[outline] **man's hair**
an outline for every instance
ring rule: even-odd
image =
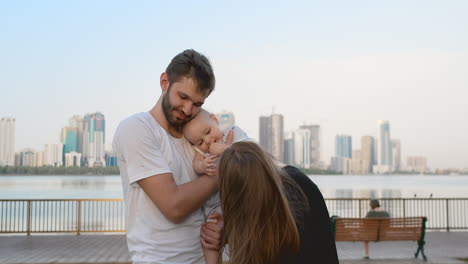
[[[370,207],[373,209],[380,207],[380,204],[378,200],[374,199],[373,198],[370,202]]]
[[[168,76],[169,81],[170,85],[180,80],[181,78],[186,77],[193,79],[197,87],[198,91],[206,95],[208,95],[214,90],[215,86],[215,76],[210,62],[208,58],[200,53],[192,49],[187,49],[175,56],[171,61],[167,67],[165,72]]]

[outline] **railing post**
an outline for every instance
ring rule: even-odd
[[[81,227],[81,200],[77,200],[78,205],[77,206],[77,235],[80,235]]]
[[[31,202],[33,201],[29,200],[27,202],[27,235],[30,236],[31,230]]]
[[[403,198],[403,217],[406,217],[406,200],[407,199]]]
[[[358,204],[359,202],[358,206],[359,204],[359,213],[358,217],[361,218],[362,217],[361,212],[361,199],[359,199]]]
[[[451,231],[450,230],[450,226],[449,228],[450,225],[449,220],[450,220],[449,215],[449,199],[446,199],[446,217],[447,225],[446,229],[447,227],[447,232]]]

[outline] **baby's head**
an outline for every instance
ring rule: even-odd
[[[215,115],[211,114],[202,108],[199,113],[183,127],[183,133],[186,139],[193,145],[205,153],[209,152],[209,149],[212,142],[220,142],[223,138],[223,134],[219,127],[219,122]]]

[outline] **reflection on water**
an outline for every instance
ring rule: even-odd
[[[383,189],[379,191],[380,190],[372,189],[336,189],[335,193],[334,198],[368,198],[372,199],[385,198],[402,198],[402,193],[400,190],[396,189]]]
[[[396,189],[383,189],[382,191],[382,195],[379,197],[386,198],[402,198],[402,194],[400,190]],[[377,197],[371,197],[374,198],[379,198]]]
[[[352,176],[348,175],[336,176],[310,175],[312,180],[319,188],[325,198],[441,198],[463,198],[468,197],[468,176],[431,176],[411,175],[399,176],[395,175],[375,176]],[[120,176],[76,176],[64,175],[62,176],[0,176],[0,199],[64,199],[107,198],[123,198]]]
[[[106,181],[102,180],[97,180],[91,181],[87,179],[73,179],[69,180],[62,180],[61,182],[61,186],[62,188],[71,189],[88,189],[103,190],[105,189]]]
[[[122,189],[120,176],[73,176],[65,175],[63,176],[0,176],[0,199],[82,199],[105,198],[122,198]]]
[[[319,188],[325,198],[426,198],[464,198],[468,197],[468,176],[439,175],[435,176],[408,175],[362,176],[342,175],[344,176],[327,176],[309,175],[311,179]]]

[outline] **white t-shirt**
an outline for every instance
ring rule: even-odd
[[[162,263],[166,264],[205,263],[200,242],[200,227],[203,222],[203,212],[201,208],[190,215],[180,224],[175,224],[168,220],[154,204],[136,181],[152,176],[167,173],[172,173],[176,184],[181,184],[191,181],[197,177],[192,167],[194,152],[189,142],[184,138],[174,138],[162,128],[149,112],[144,112],[133,115],[120,123],[114,136],[113,147],[118,156],[120,172],[126,204],[127,232],[127,242],[130,255],[134,263]]]

